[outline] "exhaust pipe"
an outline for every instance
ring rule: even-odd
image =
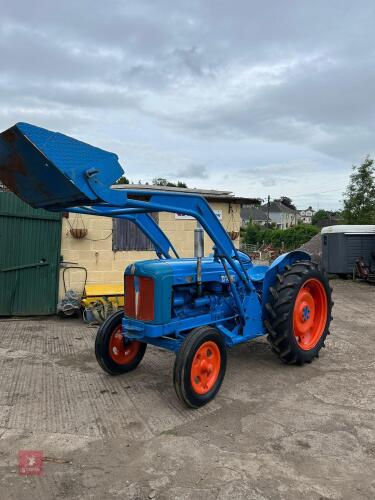
[[[197,259],[197,294],[199,298],[202,294],[202,259],[204,255],[204,230],[199,222],[197,221],[196,227],[194,230],[194,255]]]

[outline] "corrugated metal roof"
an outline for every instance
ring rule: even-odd
[[[270,212],[277,212],[290,213],[295,214],[296,210],[292,209],[289,207],[285,205],[280,201],[276,200],[270,202],[270,206],[269,208]],[[265,210],[268,210],[268,205],[265,204],[261,207]]]
[[[243,220],[262,221],[267,221],[268,217],[267,218],[267,213],[260,208],[256,207],[245,207],[241,209],[241,217]]]
[[[321,232],[322,234],[339,233],[344,233],[349,234],[353,233],[358,234],[375,234],[375,225],[335,225],[333,226],[324,227]]]
[[[182,188],[167,186],[135,184],[117,184],[112,186],[112,188],[125,190],[127,189],[147,191],[152,190],[166,192],[164,191],[192,194],[197,194],[203,196],[203,197],[212,201],[221,201],[230,203],[234,203],[258,205],[260,204],[260,199],[258,198],[237,197],[230,191],[211,190],[207,189],[189,188]]]

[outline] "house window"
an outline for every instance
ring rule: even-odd
[[[155,249],[152,243],[134,223],[126,219],[113,218],[112,224],[113,223],[112,246],[112,251],[151,251]],[[159,220],[158,213],[152,213],[151,216],[158,224]]]

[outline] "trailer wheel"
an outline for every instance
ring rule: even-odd
[[[123,311],[118,311],[108,317],[100,327],[97,333],[95,344],[95,352],[97,360],[102,369],[111,375],[119,375],[134,370],[142,360],[146,350],[147,344],[137,341],[125,339],[122,333],[121,325],[123,316]]]
[[[216,328],[207,326],[197,328],[191,331],[184,340],[176,356],[174,367],[174,384],[177,395],[186,405],[193,408],[197,408],[206,404],[213,399],[219,390],[225,376],[227,356],[225,342],[223,337]]]
[[[309,363],[319,355],[319,351],[325,346],[325,340],[329,332],[332,305],[331,290],[327,279],[311,261],[301,261],[295,263],[282,274],[277,276],[277,283],[270,290],[271,301],[266,304],[267,317],[265,323],[268,333],[268,338],[273,350],[284,363],[291,364],[299,364]]]

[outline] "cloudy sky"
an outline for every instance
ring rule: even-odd
[[[322,208],[338,208],[353,163],[358,163],[364,155],[375,152],[375,2],[371,0],[257,0],[132,0],[68,0],[60,1],[0,0],[0,128],[4,129],[18,121],[25,121],[68,134],[117,153],[128,177],[134,181],[149,181],[156,176],[185,181],[189,186],[232,190],[238,195],[257,197],[288,195],[302,208],[309,204]]]

